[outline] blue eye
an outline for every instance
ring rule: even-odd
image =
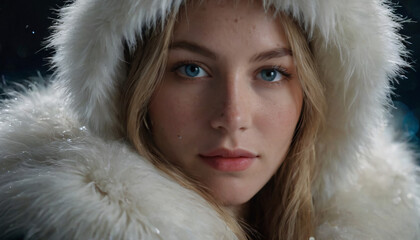
[[[178,68],[177,67],[177,72],[182,75],[190,78],[205,77],[209,76],[208,75],[207,72],[202,69],[202,68],[195,64],[187,64],[183,65]]]
[[[275,82],[279,81],[283,79],[283,74],[279,71],[275,69],[263,69],[265,70],[261,70],[258,74],[257,77],[265,81],[271,82]]]

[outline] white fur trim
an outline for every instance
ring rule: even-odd
[[[92,136],[86,128],[78,123],[68,106],[61,87],[55,86],[46,89],[37,89],[26,97],[21,96],[18,103],[8,102],[0,113],[0,239],[8,239],[23,233],[26,239],[130,239],[134,240],[143,239],[209,239],[216,240],[221,239],[232,240],[237,239],[206,201],[195,193],[182,187],[152,166],[124,143],[116,141],[107,142],[100,138]]]
[[[120,126],[118,122],[117,87],[125,76],[123,53],[125,44],[133,50],[143,27],[153,25],[170,11],[177,11],[182,0],[77,0],[61,10],[61,17],[50,43],[56,50],[53,60],[56,70],[57,83],[45,90],[38,89],[20,98],[19,102],[9,101],[2,104],[0,116],[0,237],[5,236],[4,229],[18,229],[37,236],[47,236],[53,239],[86,237],[91,239],[114,238],[137,239],[141,237],[171,239],[206,239],[234,239],[232,234],[209,206],[200,197],[176,184],[143,160],[124,143],[116,141],[120,136]],[[322,168],[313,186],[318,239],[419,239],[420,199],[414,157],[404,144],[396,143],[386,126],[386,107],[389,102],[391,79],[405,63],[401,56],[406,53],[397,32],[399,24],[384,0],[265,0],[265,5],[287,12],[300,22],[309,35],[314,46],[314,54],[321,71],[321,79],[325,83],[328,102],[327,128],[319,137],[317,163]]]
[[[357,168],[353,157],[364,148],[370,148],[372,142],[368,133],[384,120],[385,106],[389,102],[390,80],[405,62],[401,57],[404,52],[404,48],[396,32],[399,26],[396,22],[396,18],[383,0],[265,0],[265,7],[273,6],[280,11],[285,11],[298,20],[310,35],[314,45],[314,53],[321,70],[321,79],[325,82],[328,102],[327,129],[320,137],[318,148],[318,159],[323,159],[322,179],[315,183],[316,192],[322,191],[321,186],[334,184],[338,180],[331,181],[328,175],[334,169],[349,171]],[[153,1],[149,0],[78,0],[61,11],[62,17],[50,44],[57,50],[53,62],[57,69],[57,77],[66,83],[69,92],[72,96],[72,104],[80,119],[96,135],[108,138],[120,138],[120,124],[118,123],[117,88],[126,75],[123,54],[125,42],[131,48],[135,47],[136,41],[145,26],[152,26],[160,19],[164,18],[169,11],[177,11],[182,1],[178,0]]]

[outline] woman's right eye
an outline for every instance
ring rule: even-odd
[[[177,68],[176,71],[178,74],[184,77],[191,78],[207,77],[209,76],[207,72],[196,64],[184,64]]]

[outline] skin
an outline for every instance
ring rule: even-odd
[[[265,12],[258,1],[234,3],[230,1],[207,1],[199,6],[187,6],[187,11],[181,12],[175,27],[172,43],[169,52],[168,61],[162,84],[154,93],[149,108],[153,136],[157,146],[168,159],[183,168],[186,173],[196,178],[211,190],[213,195],[226,206],[232,209],[240,209],[267,183],[282,163],[288,151],[302,109],[303,95],[288,41],[280,20]],[[248,168],[240,171],[221,171],[204,162],[200,155],[219,148],[232,149],[243,149],[256,154]],[[271,82],[261,74],[264,69],[277,75],[275,81]],[[196,76],[187,75],[185,70],[192,65],[201,72]]]

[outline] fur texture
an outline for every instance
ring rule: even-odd
[[[26,231],[26,238],[72,239],[198,239],[235,239],[232,234],[208,205],[195,194],[177,185],[132,151],[127,144],[118,140],[121,136],[121,127],[117,120],[117,87],[125,76],[124,43],[133,51],[144,27],[155,25],[171,11],[178,11],[182,0],[77,0],[60,11],[61,18],[51,39],[51,45],[56,51],[53,60],[56,71],[56,83],[46,89],[35,89],[2,104],[0,119],[0,238],[11,237]],[[265,0],[263,5],[288,13],[296,19],[306,31],[311,39],[316,60],[320,67],[321,78],[325,84],[328,102],[327,126],[319,136],[317,147],[317,165],[321,166],[319,175],[313,184],[318,239],[420,239],[420,195],[414,156],[406,145],[395,140],[386,120],[392,79],[406,63],[403,59],[405,51],[397,32],[399,24],[390,7],[383,0]]]
[[[21,96],[4,104],[0,117],[0,214],[0,239],[10,239],[24,236],[28,239],[186,239],[230,239],[236,239],[207,202],[196,194],[182,187],[157,170],[123,142],[117,141],[106,141],[92,135],[86,127],[81,125],[69,109],[68,100],[64,95],[61,86],[54,85],[46,89],[35,89],[27,96]]]

